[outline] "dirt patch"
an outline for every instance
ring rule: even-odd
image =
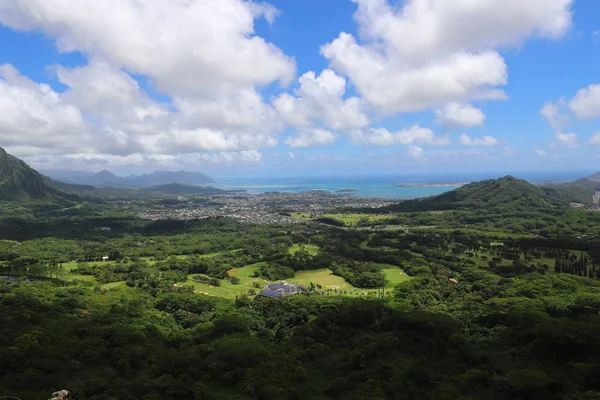
[[[230,270],[227,272],[231,275],[236,275],[238,270],[239,270],[239,268],[235,268]]]

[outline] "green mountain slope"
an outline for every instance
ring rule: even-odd
[[[4,149],[0,148],[0,200],[6,201],[34,199],[57,199],[66,200],[69,196],[48,182],[44,177],[21,160],[7,153]]]
[[[600,188],[600,182],[592,180],[589,178],[584,178],[575,181],[557,184],[548,185],[548,187],[554,189],[558,192],[565,194],[573,198],[575,202],[586,204],[592,204],[592,197],[596,189]]]
[[[478,208],[511,208],[515,209],[532,208],[553,208],[567,204],[574,199],[566,193],[558,191],[552,188],[539,187],[511,176],[507,176],[499,179],[475,182],[454,190],[434,197],[405,201],[391,207],[392,211],[411,211],[444,210]]]

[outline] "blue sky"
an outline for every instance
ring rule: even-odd
[[[237,0],[44,0],[14,1],[0,0],[0,145],[40,169],[111,170],[124,173],[164,169],[201,170],[219,177],[430,173],[434,172],[596,170],[600,146],[600,75],[600,4],[592,0],[455,0],[353,0],[303,1],[273,0],[266,4]]]

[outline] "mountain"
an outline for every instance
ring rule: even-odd
[[[239,191],[229,191],[216,188],[212,187],[206,187],[189,185],[185,185],[177,183],[169,183],[171,184],[159,185],[142,189],[142,191],[147,192],[157,192],[167,194],[179,195],[194,194],[203,194],[205,195],[222,194],[238,192]]]
[[[213,183],[213,179],[206,175],[198,172],[192,172],[180,171],[176,172],[168,171],[155,171],[149,174],[137,175],[130,175],[126,177],[120,177],[107,170],[103,170],[94,174],[77,172],[78,171],[48,171],[45,173],[53,179],[67,183],[83,185],[90,185],[98,187],[129,188],[139,188],[170,184],[175,183],[190,185],[198,185],[202,184]]]
[[[192,172],[180,171],[176,172],[168,171],[155,171],[150,174],[137,175],[132,175],[126,178],[129,182],[133,183],[137,186],[147,186],[166,185],[171,183],[175,183],[189,185],[196,185],[201,184],[212,183],[215,181],[205,174],[198,172]]]
[[[597,173],[589,177],[570,182],[549,184],[546,186],[554,189],[559,192],[566,194],[572,197],[575,202],[585,204],[592,204],[592,197],[596,190],[600,188],[600,173]],[[598,182],[592,179],[589,179],[597,175]]]
[[[591,175],[584,179],[590,180],[588,181],[600,182],[600,172],[596,172],[596,173]]]
[[[111,186],[112,183],[118,185],[123,182],[124,182],[124,178],[119,177],[107,170],[102,170],[93,175],[90,179],[88,184],[95,186]]]
[[[9,154],[2,148],[0,148],[0,200],[10,201],[14,200],[43,199],[68,200],[69,195],[54,186],[38,172],[30,167],[23,161]]]
[[[485,208],[509,208],[513,209],[534,208],[553,208],[566,204],[575,200],[566,193],[547,187],[539,187],[511,176],[507,176],[499,179],[475,182],[437,196],[421,199],[410,200],[401,202],[391,207],[392,211],[416,211]]]

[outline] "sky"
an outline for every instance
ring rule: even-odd
[[[430,173],[597,170],[600,151],[600,2],[593,0],[273,0],[264,3],[241,0],[0,0],[0,146],[40,170],[66,169],[92,171],[107,169],[119,174],[166,170],[202,171],[220,178],[226,177]]]

